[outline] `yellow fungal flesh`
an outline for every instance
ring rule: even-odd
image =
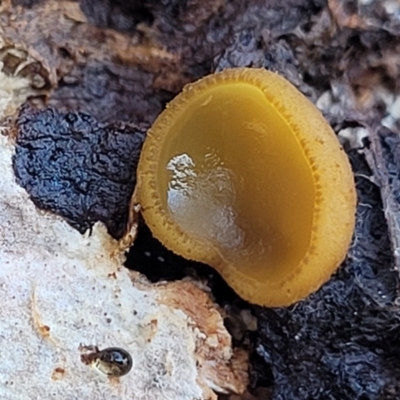
[[[345,257],[354,226],[355,194],[352,172],[347,159],[335,135],[318,110],[288,82],[277,74],[263,70],[240,68],[208,76],[186,87],[167,107],[148,132],[139,163],[137,194],[144,218],[155,236],[168,248],[187,258],[207,263],[215,268],[238,294],[250,302],[268,306],[285,306],[305,297],[326,281]]]

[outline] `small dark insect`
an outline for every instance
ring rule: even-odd
[[[81,355],[81,361],[86,365],[90,365],[106,375],[110,377],[119,377],[128,373],[132,367],[132,359],[130,355],[126,350],[116,347],[112,347],[101,350],[96,346],[81,346],[78,348],[85,353]]]

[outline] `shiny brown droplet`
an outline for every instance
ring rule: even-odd
[[[127,374],[132,369],[132,358],[126,350],[116,347],[112,347],[101,350],[94,346],[82,346],[79,348],[87,353],[81,355],[81,360],[84,364],[93,366],[95,368],[99,371],[110,377],[119,377]]]
[[[131,370],[132,366],[132,358],[128,352],[120,348],[114,347],[110,348],[107,348],[99,352],[96,360],[93,366],[105,374],[109,376],[116,377],[122,376],[126,374]]]

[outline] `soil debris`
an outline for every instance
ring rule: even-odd
[[[36,112],[27,106],[20,110],[16,125],[17,129],[16,148],[13,160],[14,171],[18,184],[27,190],[32,200],[38,208],[56,213],[62,217],[82,234],[98,221],[104,222],[112,236],[119,239],[125,232],[128,217],[130,200],[136,181],[136,167],[140,151],[145,135],[146,127],[125,123],[106,124],[97,122],[92,116],[77,112],[63,113],[51,108]]]

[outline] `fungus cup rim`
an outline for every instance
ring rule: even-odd
[[[356,197],[353,175],[349,161],[333,131],[318,109],[288,81],[276,73],[262,69],[239,68],[226,70],[205,77],[196,82],[186,85],[182,92],[173,99],[159,116],[149,130],[141,154],[137,171],[137,186],[135,192],[135,201],[140,204],[144,219],[154,235],[168,248],[183,257],[208,264],[215,268],[240,296],[251,303],[272,307],[287,306],[308,296],[329,279],[346,256],[354,230]],[[199,93],[225,83],[247,83],[261,89],[266,99],[288,125],[302,148],[310,167],[315,189],[315,199],[310,245],[303,258],[294,271],[283,280],[275,282],[267,281],[257,281],[236,270],[234,266],[227,264],[217,247],[193,237],[182,231],[163,207],[157,193],[157,167],[158,157],[168,136],[168,130],[177,118],[182,116],[188,103]]]

